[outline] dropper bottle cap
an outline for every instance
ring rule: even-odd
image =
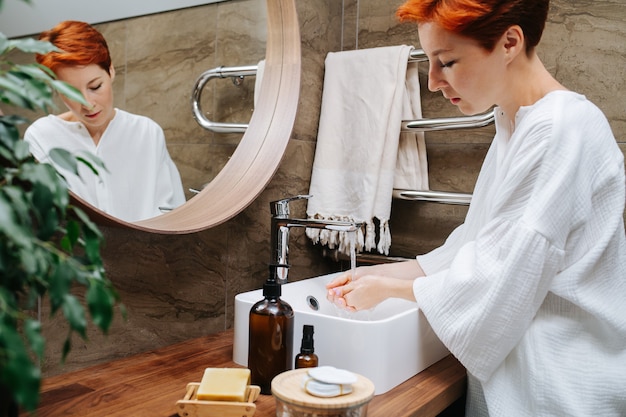
[[[310,354],[314,353],[314,341],[313,337],[314,331],[314,327],[311,325],[303,325],[303,335],[301,347],[301,353],[306,354]]]

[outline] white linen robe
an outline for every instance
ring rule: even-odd
[[[160,208],[172,209],[186,202],[179,173],[168,152],[163,131],[159,125],[148,117],[132,114],[116,108],[116,113],[96,146],[82,122],[68,122],[55,115],[51,115],[38,119],[26,130],[24,139],[28,142],[33,156],[40,161],[53,164],[66,180],[70,190],[89,203],[111,215],[129,222],[151,218],[162,213]],[[97,176],[84,165],[79,164],[80,177],[56,165],[48,156],[52,148],[63,148],[73,153],[88,152],[100,158],[106,166],[106,170],[100,170]]]
[[[417,258],[427,277],[415,279],[413,289],[419,306],[442,341],[467,369],[470,376],[468,415],[474,414],[476,403],[473,393],[482,388],[490,416],[626,416],[626,248],[623,218],[625,198],[624,160],[603,113],[583,96],[572,92],[557,91],[549,94],[533,105],[521,108],[516,116],[514,132],[497,108],[496,136],[483,165],[465,223],[453,232],[443,246]]]

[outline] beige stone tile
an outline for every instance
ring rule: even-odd
[[[341,2],[334,0],[309,0],[297,2],[298,15],[301,31],[302,65],[301,78],[300,99],[294,133],[294,137],[300,140],[308,140],[315,141],[319,120],[319,111],[321,103],[324,73],[324,60],[329,51],[336,51],[341,49],[341,19],[342,13]]]

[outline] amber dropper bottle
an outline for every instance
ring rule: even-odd
[[[318,367],[318,356],[314,352],[314,341],[313,337],[314,331],[314,327],[311,325],[303,325],[303,335],[302,339],[300,352],[295,358],[295,368],[301,368]]]

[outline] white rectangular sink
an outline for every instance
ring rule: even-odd
[[[449,354],[448,350],[442,344],[415,303],[399,299],[386,300],[372,310],[350,313],[335,306],[327,300],[325,286],[337,273],[284,284],[281,298],[292,306],[295,318],[293,345],[294,356],[299,353],[303,324],[314,325],[315,352],[319,358],[319,365],[328,365],[358,373],[370,379],[374,383],[376,395],[386,392],[415,375]],[[249,311],[252,305],[263,298],[261,289],[239,294],[235,297],[235,319],[233,361],[247,367]]]

